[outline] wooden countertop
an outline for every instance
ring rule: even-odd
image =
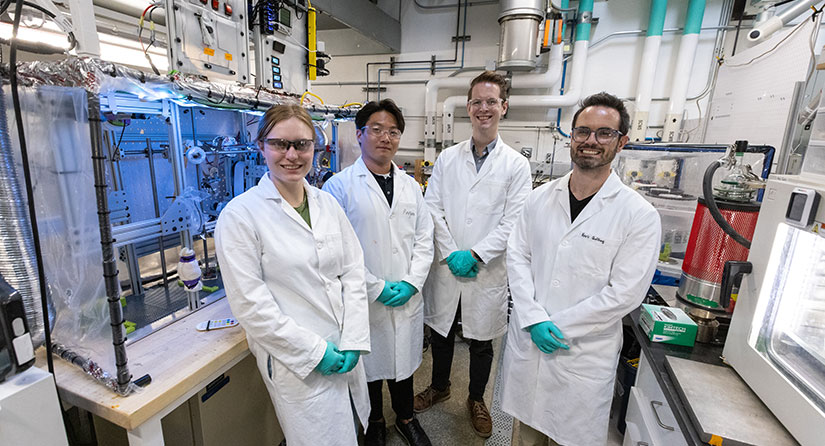
[[[180,399],[191,396],[212,379],[245,357],[249,352],[245,333],[240,326],[208,332],[198,332],[195,327],[198,323],[212,319],[221,319],[232,315],[226,298],[213,303],[127,346],[127,355],[129,370],[134,380],[148,373],[153,381],[140,392],[124,397],[120,396],[96,382],[77,367],[59,358],[54,359],[55,375],[59,393],[62,400],[91,412],[128,430],[132,430]],[[45,368],[43,348],[37,364]]]

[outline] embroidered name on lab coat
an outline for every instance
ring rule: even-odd
[[[590,235],[583,232],[581,233],[581,237],[595,241],[601,243],[603,246],[605,242],[603,239],[602,239],[594,235]]]

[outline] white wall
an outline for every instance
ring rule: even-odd
[[[588,60],[582,91],[585,95],[604,90],[621,97],[634,98],[636,93],[637,70],[645,35],[623,36],[613,38],[592,47]],[[400,7],[402,34],[402,52],[395,57],[400,60],[429,59],[433,54],[440,58],[452,58],[454,50],[451,38],[455,31],[456,10],[452,9],[424,10],[416,6],[412,0],[403,0]],[[429,71],[404,71],[391,76],[384,70],[379,75],[385,91],[380,98],[393,98],[403,109],[408,124],[401,142],[402,155],[423,154],[424,120],[424,82],[432,78]],[[334,57],[328,66],[332,74],[313,83],[311,89],[328,103],[363,102],[367,97],[363,90],[366,73],[365,62],[388,62],[390,55]],[[533,160],[544,160],[546,154],[553,150],[553,129],[558,109],[513,109],[502,123],[502,137],[514,147],[529,146],[534,148]],[[499,4],[471,6],[467,12],[467,33],[471,38],[466,47],[464,67],[493,66],[497,56],[499,33],[497,19]],[[648,20],[650,0],[595,1],[594,13],[600,22],[593,26],[591,43],[614,32],[646,29]],[[653,94],[654,99],[670,96],[670,84],[675,72],[674,62],[681,33],[666,33],[663,38]],[[698,95],[705,87],[709,76],[716,31],[702,31],[687,97]],[[668,4],[668,14],[664,29],[684,26],[688,0],[670,0]],[[724,0],[708,0],[703,23],[705,27],[718,25]],[[456,120],[455,141],[466,139],[470,134],[469,122],[464,111],[458,110]],[[660,126],[667,110],[667,102],[654,100],[651,111],[650,125]],[[562,112],[561,129],[569,133],[571,119],[576,107],[570,107]],[[562,141],[556,141],[557,161],[570,160]],[[440,115],[441,103],[447,96],[467,94],[463,89],[440,92],[438,109]],[[699,117],[695,101],[687,101],[687,119]],[[369,76],[372,83],[378,80],[378,67],[372,65]],[[420,0],[425,4],[451,4],[446,1]],[[437,72],[435,76],[447,76],[454,68]],[[459,47],[459,60],[456,64],[444,63],[438,66],[459,66],[461,56]],[[378,98],[375,92],[369,94],[370,101]],[[440,141],[440,123],[436,134]],[[548,89],[542,93],[558,94]],[[648,136],[653,136],[656,129],[651,129]],[[477,71],[461,75],[473,76]],[[528,94],[524,90],[513,94]]]

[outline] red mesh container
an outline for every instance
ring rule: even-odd
[[[699,198],[682,268],[683,272],[695,278],[720,285],[724,266],[726,261],[733,260],[742,261],[747,260],[749,250],[735,241],[715,222],[708,209],[703,198]],[[740,203],[717,200],[717,206],[724,217],[733,227],[736,231],[749,240],[753,237],[758,215],[759,203]]]

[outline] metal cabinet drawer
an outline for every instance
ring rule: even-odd
[[[643,420],[647,422],[645,429],[651,442],[650,446],[656,445],[665,446],[688,446],[681,430],[654,375],[651,367],[646,357],[642,355],[637,376],[636,384],[631,390],[631,400],[635,399]],[[629,420],[630,408],[626,420]],[[637,442],[630,445],[636,446]]]
[[[653,446],[654,444],[649,429],[649,421],[645,419],[645,415],[642,410],[642,405],[645,399],[637,387],[632,387],[626,417],[626,426],[625,435],[623,441],[623,446]]]

